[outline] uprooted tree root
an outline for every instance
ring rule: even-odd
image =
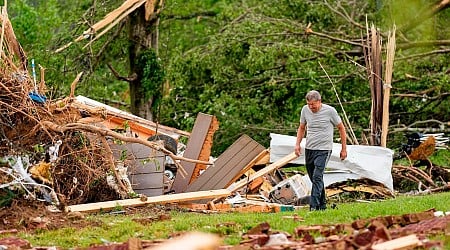
[[[37,103],[30,99],[29,94],[32,90],[29,77],[25,74],[3,71],[1,75],[0,84],[0,128],[0,141],[1,157],[14,156],[28,156],[30,165],[49,160],[46,149],[59,140],[63,142],[60,148],[58,160],[52,164],[50,169],[52,186],[61,199],[69,204],[92,201],[116,199],[118,195],[113,191],[107,189],[105,176],[111,168],[109,162],[105,157],[104,148],[89,141],[86,132],[73,130],[62,133],[42,125],[48,122],[62,124],[75,121],[81,118],[80,111],[73,109],[68,109],[64,112],[51,112],[47,103]],[[2,181],[2,185],[6,181],[11,181],[11,177]],[[3,168],[7,168],[8,163],[2,163]]]

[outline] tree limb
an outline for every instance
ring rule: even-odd
[[[411,42],[400,44],[397,47],[397,48],[402,49],[407,49],[421,47],[440,46],[449,46],[450,44],[450,40],[433,40],[431,41],[425,41]]]
[[[124,191],[125,195],[127,193],[127,189],[123,183],[122,178],[121,179],[117,171],[113,154],[108,142],[107,141],[105,137],[102,137],[101,140],[106,151],[106,157],[110,164],[110,168],[114,174],[119,185],[123,193]]]
[[[140,139],[141,138],[128,137],[116,132],[112,131],[108,129],[97,127],[93,125],[77,123],[70,123],[63,125],[59,125],[54,123],[50,121],[42,121],[41,123],[43,127],[50,129],[56,132],[64,133],[65,131],[72,130],[81,130],[98,134],[104,136],[111,136],[117,139],[125,142],[138,143],[147,146],[163,153],[171,157],[174,161],[179,160],[195,163],[208,165],[212,165],[212,163],[198,160],[191,159],[175,155],[171,152],[163,147],[161,147],[158,143]]]
[[[399,97],[403,97],[418,98],[430,100],[437,100],[447,96],[450,96],[450,92],[446,92],[435,96],[430,97],[425,94],[393,94],[393,96]]]
[[[207,16],[212,17],[217,16],[217,13],[213,11],[200,11],[202,12],[197,12],[186,15],[181,15],[169,14],[164,16],[167,17],[166,20],[174,19],[179,20],[186,20],[203,16]]]
[[[342,17],[348,22],[353,25],[361,29],[365,29],[366,28],[362,25],[356,22],[351,18],[343,7],[339,4],[337,6],[339,10],[338,10],[334,8],[326,1],[324,1],[325,5],[332,11],[338,15]]]
[[[126,77],[122,76],[114,69],[110,63],[107,63],[108,68],[109,68],[115,77],[119,80],[125,81],[130,83],[137,80],[137,74],[135,73],[133,73],[130,77]]]
[[[400,57],[396,59],[398,60],[404,60],[416,58],[421,58],[425,56],[428,56],[436,54],[443,54],[450,53],[450,49],[444,49],[440,50],[436,50],[424,53],[417,54],[409,56],[404,57]]]

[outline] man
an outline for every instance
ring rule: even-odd
[[[340,117],[334,107],[321,103],[321,96],[318,91],[312,90],[307,93],[306,98],[307,105],[304,105],[301,111],[300,124],[297,133],[297,138],[295,148],[295,154],[300,157],[301,151],[301,142],[306,132],[305,159],[305,164],[312,186],[310,201],[310,210],[326,210],[326,197],[323,176],[324,171],[330,157],[333,145],[334,126],[338,127],[342,146],[339,159],[343,160],[347,157],[346,144],[346,135],[345,128]]]

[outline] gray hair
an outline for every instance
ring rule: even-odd
[[[309,101],[319,101],[321,100],[321,96],[319,92],[315,90],[313,90],[309,91],[306,95],[306,100]]]

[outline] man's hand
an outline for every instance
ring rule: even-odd
[[[301,155],[301,149],[300,145],[296,145],[295,148],[295,153],[297,157]]]
[[[340,153],[340,159],[343,160],[347,158],[347,151],[344,149],[342,149]]]

